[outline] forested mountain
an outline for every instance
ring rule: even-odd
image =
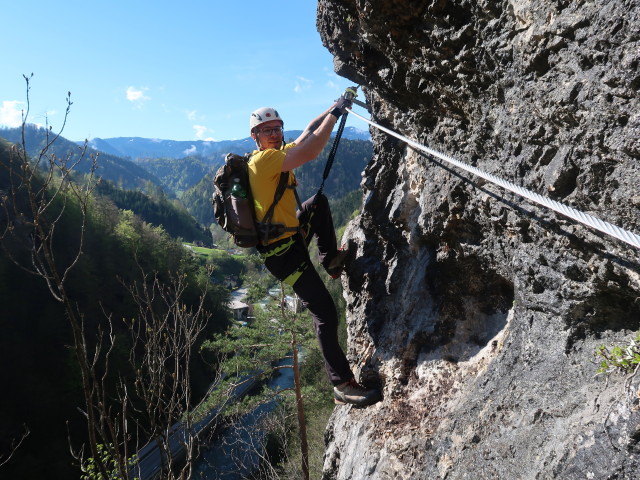
[[[95,138],[89,142],[91,147],[110,154],[132,159],[165,157],[172,158],[182,158],[188,156],[198,156],[214,164],[221,164],[227,152],[242,154],[255,149],[255,142],[249,137],[236,140],[210,141],[201,140],[187,141],[164,140],[135,137],[118,137],[105,139]],[[356,140],[370,140],[370,133],[366,130],[362,130],[352,127],[345,127],[342,138]],[[285,130],[285,138],[293,140],[299,136],[302,130]]]
[[[99,152],[97,175],[103,179],[97,190],[98,194],[110,197],[118,208],[132,211],[152,225],[162,225],[171,236],[189,241],[199,240],[209,244],[210,236],[206,229],[214,221],[211,203],[213,174],[228,152],[245,153],[254,149],[255,145],[251,138],[235,141],[211,142],[191,142],[199,153],[215,154],[219,157],[188,156],[176,159],[171,156],[183,154],[189,149],[184,142],[135,138],[123,138],[91,141],[95,147],[129,156],[162,152],[162,158],[137,158],[134,162],[103,151]],[[368,140],[352,139],[348,137],[367,137],[368,133],[349,127],[343,133],[333,167],[323,189],[334,203],[360,186],[361,173],[372,155],[372,143]],[[299,185],[298,192],[301,198],[305,199],[314,194],[320,185],[331,143],[325,149],[318,160],[304,165],[296,171]],[[25,129],[25,142],[30,156],[36,156],[47,143],[47,130],[29,125]],[[71,162],[80,157],[81,147],[61,137],[50,148],[50,152],[61,158],[71,157]],[[21,129],[0,129],[0,135],[13,143],[21,141]],[[90,155],[96,155],[96,151],[90,150],[74,169],[80,173],[87,172],[91,165]],[[302,132],[290,131],[286,133],[288,140],[293,140]],[[180,197],[180,201],[172,200],[174,196]],[[189,214],[195,218],[197,223],[189,218]],[[351,198],[348,203],[352,205],[355,199]]]
[[[101,152],[99,155],[97,175],[123,188],[136,189],[142,188],[149,182],[160,186],[160,181],[146,170],[130,161],[111,154]],[[69,158],[69,165],[80,160],[73,170],[78,173],[85,173],[90,170],[93,156],[98,152],[89,148],[81,161],[82,147],[60,136],[49,148],[48,153],[55,154],[59,159]],[[49,141],[53,139],[54,135],[45,129],[30,124],[25,126],[24,132],[27,152],[32,158],[36,158]],[[18,128],[0,129],[0,138],[4,138],[11,143],[21,143],[22,129]]]
[[[110,182],[102,181],[96,188],[96,194],[108,197],[119,209],[132,211],[146,222],[155,226],[162,226],[169,235],[174,238],[180,238],[189,242],[200,241],[207,245],[211,243],[211,235],[207,230],[199,225],[193,217],[178,200],[170,199],[161,188],[149,186],[146,192],[135,190],[127,190],[119,189]]]
[[[0,362],[0,383],[3,387],[3,407],[0,412],[0,451],[3,455],[10,451],[10,441],[20,437],[25,425],[30,432],[9,464],[2,466],[2,477],[28,479],[53,478],[78,478],[78,471],[69,454],[68,435],[74,447],[80,446],[85,433],[84,405],[80,387],[80,372],[72,349],[73,341],[67,317],[61,303],[55,302],[43,278],[26,272],[11,260],[29,268],[33,252],[29,247],[33,233],[27,197],[20,193],[2,198],[10,207],[15,204],[23,214],[15,217],[10,209],[0,208]],[[100,329],[111,334],[117,341],[110,363],[110,382],[129,379],[130,333],[123,319],[139,318],[140,312],[129,289],[133,284],[143,282],[143,272],[167,282],[170,276],[180,272],[188,282],[181,299],[188,306],[195,305],[207,277],[188,252],[161,228],[153,226],[129,212],[116,209],[111,202],[99,196],[92,200],[85,227],[85,239],[79,261],[67,277],[66,287],[69,297],[82,315],[83,327],[91,349]],[[82,215],[72,196],[64,200],[51,203],[52,212],[41,219],[45,225],[55,221],[54,253],[57,265],[69,265],[78,246]],[[201,336],[207,337],[227,326],[227,317],[223,306],[228,299],[225,291],[209,284],[205,308],[213,314]],[[201,394],[207,389],[211,376],[210,367],[198,358],[193,358],[193,387]],[[0,192],[10,193],[8,144],[0,140]],[[65,212],[58,220],[58,213],[64,204]],[[130,385],[131,394],[136,390]]]
[[[354,190],[359,189],[363,170],[372,157],[372,142],[363,140],[350,140],[343,138],[340,142],[333,164],[324,186],[324,192],[330,197],[339,198]],[[307,198],[315,193],[320,185],[331,145],[331,142],[316,160],[307,163],[295,171],[298,182],[298,192],[301,198]]]
[[[330,199],[336,200],[360,188],[361,174],[372,155],[372,142],[363,140],[350,140],[342,137],[339,145],[333,166],[325,183],[324,191]],[[213,174],[211,173],[202,178],[200,182],[184,192],[181,198],[182,202],[190,213],[203,225],[209,225],[214,222],[211,200],[213,191],[212,180]],[[320,185],[331,145],[330,143],[316,160],[308,163],[296,169],[296,176],[298,180],[298,192],[302,200],[315,194]]]
[[[362,193],[360,189],[356,189],[341,197],[329,197],[329,201],[331,210],[333,223],[336,227],[340,227],[344,226],[358,213],[362,207]]]
[[[108,151],[114,154],[134,160],[146,158],[181,158],[189,156],[198,156],[213,164],[221,164],[227,152],[233,151],[244,152],[249,151],[255,147],[255,143],[250,137],[238,140],[210,141],[201,140],[185,141],[166,140],[135,137],[119,137],[106,139],[95,138],[90,141],[92,147],[102,151]]]
[[[211,241],[210,233],[200,227],[180,202],[172,199],[177,189],[191,185],[203,176],[210,168],[196,158],[144,160],[138,165],[129,160],[100,152],[97,161],[97,176],[102,177],[95,193],[110,198],[118,208],[133,211],[145,221],[156,226],[163,226],[166,232],[174,238],[181,238],[187,241],[201,241],[207,244]],[[46,144],[46,130],[32,126],[25,126],[25,142],[29,155],[35,158]],[[81,156],[81,147],[61,137],[49,147],[49,152],[60,158],[70,157],[69,165],[73,164]],[[87,153],[78,165],[74,166],[73,170],[78,173],[87,173],[91,165],[90,155],[96,155],[95,150]],[[22,140],[20,129],[6,129],[0,131],[0,135],[14,143]],[[163,184],[166,188],[167,194],[161,189]],[[159,180],[158,176],[162,177],[163,181]]]
[[[207,226],[215,222],[212,205],[213,185],[213,178],[214,174],[212,173],[206,175],[193,187],[185,191],[181,197],[181,201],[185,207],[194,217],[200,224]]]
[[[170,157],[137,159],[136,163],[160,180],[167,191],[172,192],[175,196],[180,197],[184,191],[192,187],[196,184],[206,175],[214,170],[214,166],[199,157],[191,156],[181,158],[170,158]]]

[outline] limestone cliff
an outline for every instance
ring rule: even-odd
[[[363,173],[364,200],[361,215],[351,223],[346,235],[358,244],[358,255],[343,278],[348,300],[349,355],[363,380],[381,383],[384,401],[365,409],[337,408],[327,431],[325,479],[453,479],[640,478],[639,380],[621,374],[595,375],[598,361],[594,354],[599,345],[629,345],[640,325],[640,250],[528,202],[461,171],[440,164],[373,128],[374,156]],[[395,0],[319,0],[318,29],[339,74],[361,86],[374,121],[450,156],[640,234],[640,5],[637,0]]]

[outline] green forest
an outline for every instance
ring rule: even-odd
[[[136,160],[137,164],[162,181],[164,187],[167,191],[172,192],[179,198],[185,190],[187,190],[196,184],[214,168],[211,163],[197,157],[188,156],[186,157],[177,159],[173,158],[140,158]]]
[[[79,316],[88,352],[96,352],[96,374],[104,380],[106,404],[122,395],[122,385],[136,381],[130,353],[141,348],[132,337],[133,325],[154,315],[165,316],[173,307],[161,301],[174,285],[180,285],[180,304],[185,311],[200,308],[207,313],[206,320],[195,341],[189,367],[192,407],[203,398],[218,370],[214,352],[199,348],[232,325],[227,306],[230,291],[217,280],[233,274],[250,287],[252,296],[259,299],[273,283],[261,273],[259,257],[252,255],[207,254],[194,255],[182,242],[198,242],[209,246],[220,232],[212,225],[210,179],[206,165],[196,158],[147,160],[137,163],[87,151],[60,137],[53,141],[40,129],[26,127],[25,145],[33,143],[28,149],[32,169],[41,171],[25,183],[24,172],[16,162],[16,136],[0,143],[0,298],[3,306],[0,318],[0,358],[3,364],[1,383],[6,394],[0,417],[0,476],[8,478],[79,478],[79,463],[70,456],[70,448],[79,448],[86,440],[86,414],[82,394],[82,372],[76,359],[75,334],[69,318],[69,309]],[[371,155],[371,142],[342,140],[338,156],[325,190],[331,200],[335,224],[344,225],[361,205],[360,174]],[[312,195],[320,183],[328,148],[318,162],[298,173],[302,195]],[[65,275],[62,281],[42,274],[35,259],[42,254],[43,237],[55,258],[48,267]],[[47,179],[47,161],[62,162],[62,179]],[[30,205],[35,197],[47,208],[42,217],[34,217]],[[95,182],[86,197],[86,206],[71,193],[89,186],[93,177]],[[62,282],[67,302],[57,300],[56,280]],[[332,283],[332,295],[341,303],[339,282]],[[49,229],[46,238],[33,233],[42,225]],[[143,292],[159,292],[146,304]],[[131,435],[130,444],[138,445],[146,440]],[[141,422],[146,428],[154,419],[145,417]],[[105,345],[111,345],[107,364]]]
[[[25,428],[30,432],[10,462],[1,467],[6,478],[53,478],[50,472],[57,472],[55,478],[77,478],[77,470],[69,456],[68,434],[72,445],[79,446],[84,436],[83,419],[78,409],[83,405],[79,383],[79,371],[72,350],[73,341],[65,307],[53,298],[45,280],[31,271],[33,248],[29,235],[28,208],[22,208],[27,200],[21,193],[16,197],[6,194],[11,187],[9,144],[2,142],[0,146],[0,189],[4,192],[0,221],[3,237],[0,265],[0,298],[2,302],[0,356],[3,365],[12,367],[2,369],[2,383],[5,394],[0,423],[3,453],[10,449],[10,440],[19,437]],[[109,328],[117,340],[111,362],[112,379],[131,376],[127,359],[131,343],[127,333],[126,319],[139,317],[139,308],[132,293],[132,287],[145,282],[145,274],[170,284],[172,276],[183,275],[187,282],[182,296],[186,305],[194,304],[205,291],[205,307],[212,314],[200,341],[228,327],[228,315],[225,306],[229,294],[226,290],[209,282],[207,273],[199,262],[160,226],[153,226],[128,210],[119,209],[107,197],[94,196],[84,227],[84,244],[77,265],[70,271],[66,284],[67,294],[82,317],[86,337],[95,343]],[[63,269],[72,262],[80,234],[82,214],[71,199],[61,199],[66,205],[64,215],[60,217],[52,240],[58,266]],[[200,397],[207,390],[212,366],[194,357],[192,368],[194,389]],[[24,214],[19,222],[9,215],[13,210],[12,202],[20,204]],[[55,205],[50,215],[57,216],[63,205]]]
[[[200,225],[186,209],[179,200],[170,198],[161,188],[148,183],[146,191],[136,190],[126,190],[118,188],[109,181],[101,181],[96,188],[96,193],[112,202],[121,210],[130,210],[146,222],[153,225],[160,226],[171,236],[175,238],[180,238],[190,242],[201,242],[207,244],[211,242],[211,235],[208,229]]]

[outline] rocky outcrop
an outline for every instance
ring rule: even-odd
[[[378,382],[384,393],[383,401],[367,409],[337,408],[328,427],[324,479],[525,479],[640,478],[640,420],[638,379],[624,374],[596,375],[599,361],[594,354],[599,345],[629,345],[640,327],[640,250],[563,217],[419,153],[389,135],[372,128],[375,154],[363,174],[364,200],[360,216],[351,223],[346,234],[358,244],[358,256],[343,279],[348,301],[349,354],[364,382]],[[640,234],[640,6],[636,0],[435,0],[429,1],[319,0],[318,29],[339,74],[362,86],[374,121],[466,163]]]

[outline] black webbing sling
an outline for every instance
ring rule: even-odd
[[[325,181],[328,177],[331,169],[333,165],[338,146],[344,129],[348,113],[349,112],[345,112],[341,117],[339,126],[335,136],[334,140],[326,162],[322,180],[321,184],[315,198],[322,194]]]

